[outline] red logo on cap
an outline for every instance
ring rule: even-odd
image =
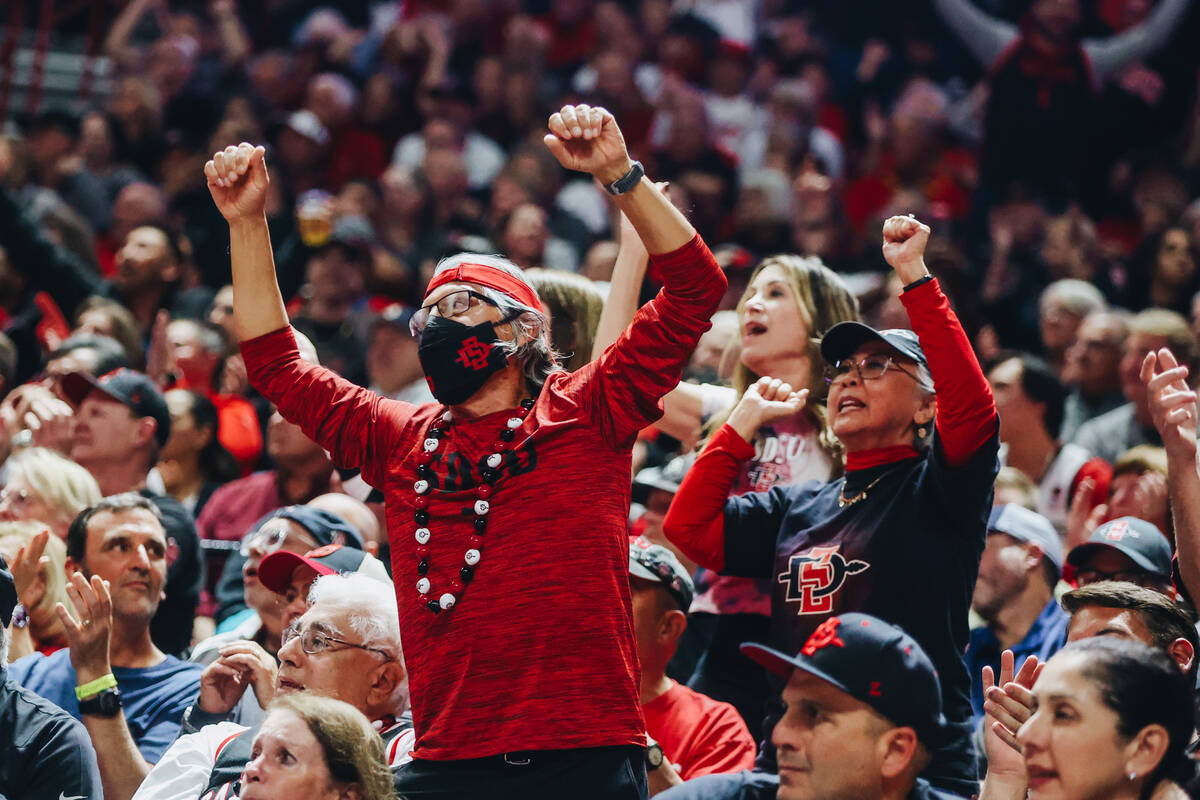
[[[882,697],[881,684],[879,681],[871,681],[869,687],[868,694],[872,697]]]
[[[835,616],[827,619],[817,627],[800,652],[804,655],[811,657],[819,650],[829,646],[845,647],[844,643],[837,635],[837,629],[842,620]]]
[[[341,544],[329,544],[310,551],[305,554],[305,558],[321,558],[329,555],[341,549],[344,546]]]
[[[458,353],[457,361],[476,371],[483,369],[487,366],[490,349],[486,346],[476,337],[472,337],[464,341]]]
[[[1128,531],[1128,523],[1124,521],[1118,521],[1113,523],[1105,535],[1109,540],[1118,541],[1122,540]]]

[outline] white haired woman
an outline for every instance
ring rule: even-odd
[[[95,478],[85,469],[73,461],[47,448],[34,447],[16,452],[5,463],[8,478],[0,495],[0,521],[34,521],[44,524],[58,538],[65,541],[69,526],[80,511],[98,502],[101,498],[101,492]]]
[[[928,653],[939,671],[949,726],[925,776],[938,787],[969,797],[975,784],[970,728],[969,679],[962,657],[968,640],[967,615],[984,542],[997,466],[998,419],[991,391],[962,328],[922,258],[931,230],[911,217],[892,217],[883,226],[883,255],[906,287],[901,297],[914,330],[879,330],[851,321],[830,328],[821,342],[821,355],[830,366],[828,406],[832,429],[846,449],[846,476],[827,482],[811,481],[725,499],[741,464],[755,454],[750,442],[763,423],[801,413],[808,395],[775,378],[761,377],[746,393],[687,474],[663,523],[666,536],[697,563],[724,574],[770,579],[774,587],[769,643],[786,652],[797,652],[822,623],[835,614],[854,611],[870,613],[904,628]],[[758,760],[765,776],[774,770],[773,749],[767,746]],[[770,709],[764,733],[778,720],[778,709]],[[774,797],[773,785],[762,795]]]
[[[420,339],[419,356],[437,402],[417,406],[381,397],[299,359],[275,276],[264,207],[268,178],[262,149],[246,144],[217,153],[205,167],[211,194],[230,225],[236,324],[251,382],[343,466],[359,466],[366,481],[386,495],[392,560],[411,681],[417,743],[413,760],[398,777],[399,793],[431,798],[471,795],[645,798],[645,729],[638,702],[636,649],[629,620],[627,528],[632,448],[637,432],[659,416],[659,399],[673,388],[727,285],[705,243],[630,157],[614,117],[601,107],[566,106],[550,117],[546,145],[565,168],[591,173],[611,193],[650,251],[665,285],[602,358],[569,375],[557,367],[541,302],[520,269],[502,260],[465,253],[440,264],[410,325]],[[462,759],[475,760],[479,768],[459,769]]]

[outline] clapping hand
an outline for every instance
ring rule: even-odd
[[[74,618],[62,603],[56,604],[55,613],[63,624],[67,638],[71,663],[75,670],[80,685],[93,681],[110,673],[109,646],[112,623],[112,604],[108,582],[97,576],[93,575],[90,581],[79,572],[75,572],[66,585],[66,592],[75,610]]]

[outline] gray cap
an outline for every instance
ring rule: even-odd
[[[1049,560],[1060,572],[1063,565],[1063,554],[1062,543],[1055,529],[1046,517],[1017,504],[1011,503],[992,507],[988,525],[989,532],[997,532],[1006,534],[1016,539],[1038,545],[1042,551],[1043,557]]]
[[[844,321],[833,326],[821,340],[820,351],[825,361],[832,365],[851,356],[863,345],[872,341],[881,341],[903,356],[923,365],[927,363],[917,335],[912,330],[898,329],[877,330],[865,324],[853,321]]]
[[[673,494],[677,492],[682,481],[694,458],[693,454],[684,454],[676,457],[661,467],[646,467],[638,472],[633,482],[634,494],[634,499],[644,503],[651,490],[662,490]]]
[[[675,555],[665,547],[653,544],[643,537],[629,540],[629,573],[633,576],[662,584],[667,591],[686,614],[689,609],[694,595],[694,587],[691,577]]]

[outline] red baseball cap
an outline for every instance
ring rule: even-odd
[[[330,544],[309,551],[303,555],[287,551],[277,551],[264,558],[259,566],[258,577],[262,584],[275,593],[284,594],[291,584],[294,572],[301,564],[310,567],[320,576],[324,575],[361,573],[390,585],[391,581],[382,563],[377,559],[364,551],[338,544]]]

